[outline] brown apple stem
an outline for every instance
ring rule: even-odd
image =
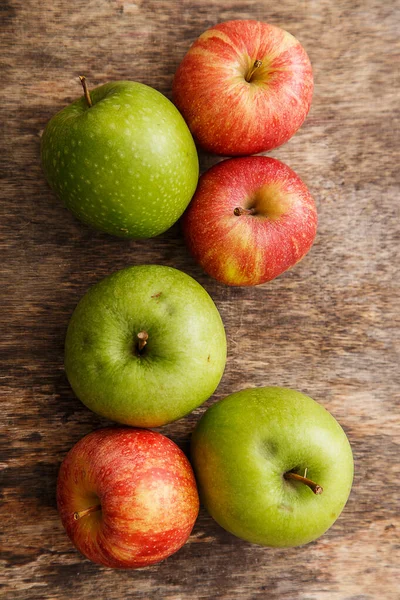
[[[138,341],[137,344],[137,349],[139,353],[141,353],[146,345],[147,343],[148,337],[149,337],[147,332],[146,331],[142,331],[137,334]]]
[[[258,68],[262,66],[262,61],[260,60],[256,60],[253,65],[248,72],[245,78],[246,81],[249,82],[251,81],[253,75]]]
[[[255,214],[255,210],[254,208],[246,209],[239,207],[238,207],[233,210],[235,216],[248,215],[253,215]]]
[[[78,520],[83,517],[94,512],[101,510],[101,505],[99,504],[97,505],[91,506],[88,508],[74,513],[74,520]]]
[[[292,472],[288,472],[284,474],[284,478],[286,479],[290,479],[301,482],[302,483],[308,486],[314,493],[315,494],[320,494],[324,491],[322,487],[311,480],[296,473]]]
[[[93,105],[88,87],[87,85],[85,76],[79,76],[83,89],[85,98],[89,107],[92,107]]]

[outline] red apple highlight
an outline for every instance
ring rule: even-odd
[[[78,550],[92,561],[114,568],[134,568],[147,566],[163,560],[181,548],[188,539],[198,514],[199,504],[197,489],[192,469],[186,456],[171,440],[160,434],[149,430],[126,428],[107,428],[98,430],[81,439],[70,451],[60,467],[57,488],[57,501],[60,517],[68,535]]]
[[[187,245],[196,260],[209,275],[228,285],[247,286],[260,284],[273,279],[302,259],[312,246],[316,234],[317,214],[313,199],[306,186],[292,169],[278,160],[262,156],[254,157],[235,158],[223,161],[209,169],[200,179],[196,193],[182,219],[182,226]]]
[[[194,42],[177,70],[173,84],[173,100],[187,122],[192,133],[200,145],[206,150],[217,154],[229,156],[252,154],[270,150],[281,145],[292,137],[304,121],[311,105],[313,89],[313,75],[310,61],[304,49],[295,37],[279,27],[252,20],[239,20],[221,23],[207,30]]]

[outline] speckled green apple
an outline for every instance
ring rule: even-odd
[[[283,547],[303,545],[319,537],[335,522],[345,505],[351,489],[353,476],[353,461],[351,448],[343,429],[331,414],[311,398],[297,391],[276,387],[243,390],[230,395],[207,410],[198,424],[192,437],[192,459],[202,501],[214,519],[224,528],[238,537],[260,545]]]
[[[65,348],[65,368],[70,383],[77,396],[88,408],[109,419],[129,425],[143,427],[157,427],[180,418],[196,408],[212,395],[222,377],[226,360],[226,339],[224,327],[216,306],[204,288],[187,274],[169,267],[156,265],[132,266],[114,273],[93,286],[80,301],[73,314],[68,327]]]
[[[119,81],[99,86],[91,91],[62,110],[51,119],[43,133],[41,150],[43,167],[48,182],[70,211],[80,220],[98,229],[117,236],[131,238],[153,237],[165,231],[175,223],[188,205],[197,185],[198,175],[198,158],[194,142],[185,121],[172,103],[154,88],[136,82]]]

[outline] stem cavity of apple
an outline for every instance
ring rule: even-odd
[[[83,88],[85,98],[89,108],[93,106],[93,105],[88,87],[87,85],[85,76],[79,76],[79,78]]]
[[[99,504],[97,505],[91,506],[88,508],[74,513],[74,520],[78,520],[83,517],[94,512],[100,511],[101,509],[101,505]]]
[[[256,60],[253,65],[250,69],[245,77],[245,80],[249,83],[250,83],[253,76],[253,75],[258,68],[262,66],[262,61],[260,60]]]
[[[246,209],[240,207],[236,207],[233,212],[235,216],[248,215],[253,215],[255,214],[255,210],[254,208]]]
[[[140,331],[137,335],[138,340],[137,345],[137,350],[140,355],[143,351],[147,343],[148,337],[149,337],[147,332],[145,331]]]
[[[322,487],[306,477],[293,472],[287,472],[283,475],[286,480],[290,480],[298,481],[306,485],[312,490],[314,494],[318,495],[322,493],[323,492],[323,488]]]

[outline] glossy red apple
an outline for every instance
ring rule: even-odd
[[[253,154],[270,150],[289,140],[302,124],[310,108],[313,90],[313,75],[310,61],[304,49],[296,38],[281,28],[253,20],[239,20],[221,23],[207,30],[194,42],[177,70],[173,84],[173,100],[187,122],[192,133],[198,142],[205,150],[227,156]]]
[[[57,488],[57,501],[60,517],[69,537],[80,552],[93,561],[113,568],[132,568],[143,567],[161,561],[175,552],[187,541],[198,514],[199,500],[192,468],[184,453],[169,439],[159,433],[143,429],[123,428],[108,428],[98,430],[81,439],[70,451],[60,467]]]
[[[317,214],[313,199],[306,186],[292,169],[278,160],[262,156],[229,159],[219,163],[202,175],[195,195],[182,219],[182,225],[187,245],[196,260],[210,276],[228,285],[247,286],[260,284],[273,279],[302,259],[312,246],[316,234]]]

